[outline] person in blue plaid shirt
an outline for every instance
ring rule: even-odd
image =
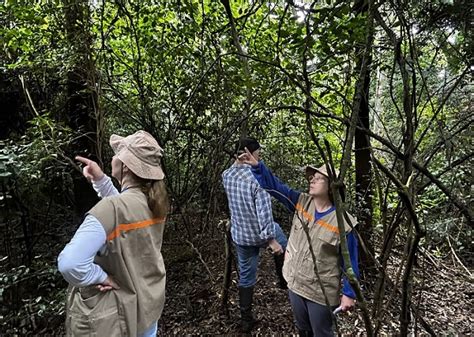
[[[222,175],[224,187],[227,195],[231,220],[231,235],[234,242],[237,254],[239,271],[239,297],[241,317],[241,327],[243,332],[251,332],[255,322],[252,313],[252,305],[254,288],[257,278],[257,272],[260,250],[269,247],[274,255],[276,270],[280,287],[286,290],[287,286],[282,274],[283,258],[287,243],[287,238],[278,224],[273,220],[271,199],[269,194],[261,187],[252,172],[251,165],[240,163],[237,159],[231,167],[224,171]],[[258,161],[260,157],[260,145],[255,138],[243,138],[238,141],[236,155],[244,153],[246,147]]]

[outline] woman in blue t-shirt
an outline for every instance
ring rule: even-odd
[[[334,203],[330,188],[330,179],[325,165],[318,168],[311,166],[306,166],[306,176],[309,182],[309,189],[307,193],[294,190],[281,182],[265,165],[262,161],[258,161],[247,151],[238,158],[241,162],[252,166],[252,172],[258,181],[260,186],[285,205],[288,210],[294,213],[293,221],[285,256],[283,275],[288,283],[289,297],[298,330],[301,336],[333,336],[333,310],[349,311],[355,306],[355,294],[346,277],[343,277],[342,295],[340,290],[341,276],[344,266],[340,248],[340,237]],[[356,237],[352,230],[357,221],[350,214],[344,224],[352,268],[359,278],[358,259],[358,246]],[[308,228],[310,239],[310,244],[304,229]],[[314,261],[309,244],[311,245],[316,261]]]

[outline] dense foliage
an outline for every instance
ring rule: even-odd
[[[369,234],[362,234],[375,257],[368,260],[374,271],[363,281],[374,294],[373,327],[380,330],[375,318],[391,308],[390,301],[383,303],[388,283],[392,294],[402,290],[411,304],[411,286],[401,287],[401,279],[412,282],[412,260],[419,251],[440,257],[453,252],[459,264],[472,266],[472,202],[471,191],[472,159],[472,66],[474,45],[469,29],[469,4],[459,1],[384,2],[308,1],[267,2],[263,1],[80,1],[37,1],[30,5],[5,0],[0,6],[0,100],[3,105],[0,120],[0,227],[3,243],[0,253],[0,281],[1,319],[8,332],[54,331],[62,321],[64,285],[55,268],[55,257],[80,221],[83,212],[94,200],[81,182],[80,170],[70,158],[79,153],[98,159],[107,171],[111,156],[107,141],[110,133],[126,134],[141,128],[153,134],[165,148],[165,169],[174,213],[199,218],[197,229],[186,221],[174,223],[174,228],[185,227],[191,241],[193,232],[216,234],[216,219],[227,211],[219,174],[231,163],[234,143],[242,133],[258,137],[265,146],[264,159],[269,167],[293,187],[305,189],[301,168],[308,163],[322,164],[329,153],[338,168],[346,160],[347,205],[368,225]],[[352,140],[368,140],[366,150],[371,165],[366,172],[356,160]],[[368,186],[355,187],[363,171],[368,175]],[[368,124],[360,123],[365,100]],[[384,272],[395,265],[400,269],[389,277]],[[394,260],[394,249],[406,256]]]

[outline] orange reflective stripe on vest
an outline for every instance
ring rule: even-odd
[[[314,220],[314,216],[306,211],[302,205],[298,203],[297,203],[295,207],[296,209],[297,210],[302,213],[303,217],[307,220],[311,222],[315,221]]]
[[[158,224],[162,224],[165,222],[166,218],[152,218],[154,219],[150,219],[138,222],[127,224],[120,224],[107,236],[107,240],[112,240],[119,236],[121,232],[126,232],[132,230],[143,228],[153,225]]]
[[[303,216],[304,218],[310,222],[314,222],[314,216],[307,212],[304,208],[300,203],[297,203],[295,207]],[[339,234],[339,230],[338,227],[332,225],[320,219],[316,221],[316,225],[317,224],[332,232]]]
[[[338,227],[336,227],[322,220],[318,220],[316,223],[321,226],[328,230],[333,232],[339,234],[339,230]]]

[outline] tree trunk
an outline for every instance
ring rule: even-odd
[[[360,248],[360,263],[361,277],[367,282],[373,278],[375,271],[375,267],[373,261],[369,256],[374,256],[374,250],[372,242],[372,232],[373,228],[372,223],[373,208],[372,203],[372,189],[371,184],[372,174],[372,170],[370,146],[370,139],[361,129],[356,129],[355,134],[355,160],[356,202],[358,211],[357,216],[359,227],[359,232],[365,243],[368,252]],[[372,57],[369,53],[367,63],[367,68],[363,82],[361,97],[358,108],[359,112],[358,125],[370,131],[369,104],[370,72],[370,66],[372,62]],[[355,15],[367,15],[367,3],[362,0],[356,0],[354,7]],[[356,66],[356,73],[360,73],[363,60],[362,48],[357,48],[356,53],[358,55]]]
[[[72,62],[71,70],[67,73],[65,118],[67,123],[72,129],[80,134],[71,146],[69,155],[72,157],[79,154],[100,162],[100,155],[97,144],[97,118],[98,100],[95,88],[95,67],[92,56],[91,49],[92,39],[89,30],[89,6],[87,1],[81,0],[76,1],[64,0],[65,29],[68,43],[70,47],[70,62]],[[73,190],[77,215],[81,216],[97,202],[97,196],[82,175],[76,174],[73,179]]]
[[[247,137],[248,133],[248,118],[250,114],[250,110],[252,101],[252,91],[251,87],[249,83],[251,79],[250,74],[250,69],[246,51],[242,47],[240,43],[238,33],[235,26],[235,22],[230,5],[229,0],[220,0],[224,7],[229,20],[229,23],[233,40],[233,43],[237,50],[240,61],[241,60],[243,67],[246,85],[246,99],[244,103],[243,116],[243,121],[240,128],[240,137]]]

